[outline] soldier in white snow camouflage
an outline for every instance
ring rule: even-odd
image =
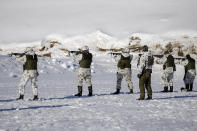
[[[74,59],[78,61],[79,63],[78,76],[77,74],[78,78],[78,93],[74,95],[76,96],[80,96],[78,97],[82,96],[82,92],[83,80],[85,80],[87,87],[88,85],[88,89],[89,93],[88,96],[92,96],[93,91],[92,87],[91,78],[91,70],[90,66],[91,68],[92,59],[92,55],[89,51],[89,47],[87,46],[83,46],[81,50],[83,50],[79,53],[75,54],[73,54]]]
[[[118,94],[120,93],[121,85],[121,83],[124,76],[126,81],[127,82],[130,93],[133,93],[133,84],[131,78],[132,80],[131,60],[132,62],[133,55],[131,55],[129,54],[129,50],[130,49],[126,48],[124,50],[123,48],[121,55],[115,55],[114,57],[117,62],[118,62],[117,67],[118,67],[117,74],[117,80],[116,91],[112,94]]]
[[[170,55],[168,51],[166,51],[164,52],[163,63],[164,63],[163,66],[163,73],[161,77],[161,81],[163,85],[164,89],[162,92],[168,92],[168,86],[170,86],[170,92],[173,92],[173,81],[174,71],[176,71],[176,67],[174,62],[174,58],[171,54]]]
[[[185,88],[183,88],[187,91],[192,91],[193,89],[193,83],[196,76],[196,70],[195,63],[195,59],[191,58],[191,57],[188,53],[186,56],[186,59],[183,63],[185,70],[185,74],[183,79],[185,84]]]
[[[31,85],[33,92],[34,96],[33,100],[38,100],[38,88],[36,84],[37,79],[38,75],[37,68],[37,56],[32,48],[27,48],[25,51],[25,55],[21,56],[19,56],[16,58],[18,62],[19,61],[23,63],[23,73],[19,86],[18,85],[19,91],[19,95],[20,95],[18,99],[24,99],[25,87],[27,83],[30,79],[31,83]]]
[[[140,60],[138,67],[138,72],[137,77],[139,78],[139,82],[140,96],[137,100],[144,100],[145,98],[145,88],[147,91],[147,96],[149,96],[145,99],[148,100],[152,99],[152,95],[151,80],[152,67],[154,63],[154,59],[151,51],[148,50],[148,46],[146,45],[144,45],[142,49],[143,49],[143,52],[141,56],[139,62]]]

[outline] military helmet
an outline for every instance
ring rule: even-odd
[[[188,55],[187,53],[186,58],[189,59],[190,57],[189,53]]]
[[[30,52],[34,52],[33,48],[31,47],[27,47],[24,52],[26,53]]]
[[[86,46],[84,46],[80,49],[83,51],[89,51],[89,47],[85,45]]]
[[[124,48],[123,50],[122,48],[122,53],[129,53],[130,49],[129,51],[129,48]]]
[[[142,47],[143,51],[148,51],[148,47],[149,46],[145,45]]]

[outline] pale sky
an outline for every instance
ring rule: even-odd
[[[126,38],[129,34],[134,32],[151,33],[161,33],[169,31],[184,30],[188,30],[197,31],[197,23],[196,25],[197,17],[197,4],[196,0],[0,0],[0,43],[33,41],[40,40],[44,37],[50,34],[61,34],[67,36],[72,36],[90,33],[100,30],[110,35],[120,38]]]

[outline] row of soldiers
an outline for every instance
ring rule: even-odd
[[[18,99],[24,99],[24,90],[26,85],[29,80],[31,80],[31,84],[34,96],[33,100],[38,100],[38,87],[36,83],[38,75],[37,66],[38,59],[33,48],[26,48],[24,55],[17,57],[17,60],[23,63],[23,74],[19,86],[19,95],[20,95]],[[147,100],[152,99],[151,77],[152,71],[152,67],[154,63],[154,58],[152,53],[148,50],[148,46],[144,45],[143,48],[143,52],[139,58],[138,72],[137,76],[139,79],[140,96],[137,100],[145,100],[145,88],[147,91]],[[91,65],[93,56],[89,51],[89,47],[84,45],[81,49],[80,53],[72,53],[73,58],[79,62],[78,77],[78,93],[74,96],[82,96],[83,87],[83,80],[85,80],[87,86],[89,91],[88,96],[92,96],[93,92],[91,80]],[[116,91],[112,94],[119,94],[121,89],[121,84],[123,77],[125,77],[129,90],[132,95],[133,91],[132,74],[131,65],[133,57],[128,48],[123,48],[121,55],[114,55],[114,58],[117,62],[117,78]],[[164,59],[162,81],[164,88],[163,92],[168,92],[168,85],[170,88],[169,92],[173,92],[173,81],[174,71],[176,71],[176,66],[174,61],[174,57],[167,51],[165,51],[163,59]],[[196,74],[195,60],[188,54],[184,63],[185,70],[185,74],[184,78],[185,86],[184,90],[191,91],[193,90],[193,84]]]

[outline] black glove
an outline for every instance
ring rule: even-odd
[[[37,71],[36,75],[39,76],[39,73]]]
[[[137,77],[140,78],[141,78],[141,74],[137,74]]]

